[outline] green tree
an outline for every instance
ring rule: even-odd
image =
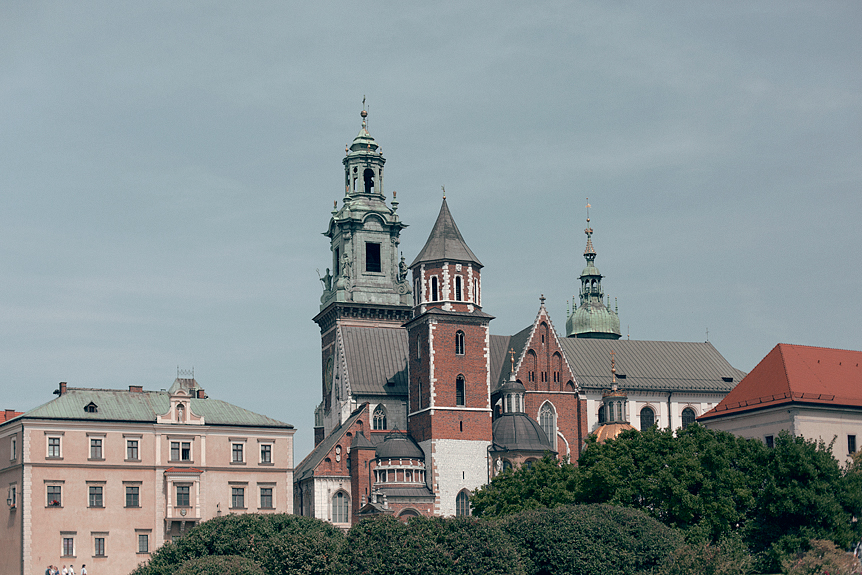
[[[515,470],[509,470],[497,476],[487,485],[476,490],[471,497],[471,508],[474,515],[480,517],[497,517],[519,512],[524,510],[572,504],[577,503],[578,470],[576,466],[566,461],[561,462],[551,455],[547,455],[542,459],[535,462],[531,467],[523,466]]]
[[[862,571],[859,560],[853,555],[845,552],[834,545],[831,541],[819,540],[811,540],[807,551],[797,553],[782,561],[782,572],[788,575],[856,575]]]
[[[406,524],[387,516],[363,521],[351,529],[343,549],[342,561],[346,575],[390,575],[394,573],[401,575],[431,575],[444,574],[485,575],[523,574],[519,555],[507,536],[496,523],[469,517],[449,518],[435,518],[415,517]]]
[[[198,557],[185,561],[174,573],[174,575],[222,575],[226,574],[235,575],[266,575],[263,569],[255,562],[250,559],[234,555],[226,556],[212,555],[210,556]]]
[[[178,568],[190,560],[211,556],[239,556],[256,563],[268,575],[315,574],[328,575],[339,570],[337,562],[340,547],[345,537],[341,531],[329,524],[316,519],[285,514],[243,514],[219,517],[202,523],[176,541],[165,544],[154,553],[149,562],[134,571],[132,575],[173,575]]]
[[[583,502],[608,503],[641,509],[667,525],[685,530],[689,541],[715,541],[744,525],[756,503],[757,494],[763,478],[763,465],[766,449],[762,442],[743,439],[727,433],[708,430],[696,424],[675,432],[654,428],[642,432],[631,430],[613,440],[598,444],[592,436],[579,461],[580,471],[579,496]]]
[[[507,516],[499,520],[504,530],[509,533],[522,558],[526,572],[530,575],[630,575],[650,572],[683,543],[681,534],[638,510],[606,505],[575,505],[531,510]]]
[[[682,545],[670,554],[655,571],[652,575],[748,575],[754,571],[754,559],[749,552],[746,545],[739,536],[732,535],[717,542],[703,541]]]

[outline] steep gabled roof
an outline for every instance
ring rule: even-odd
[[[560,338],[560,342],[580,389],[602,390],[609,387],[608,379],[611,351],[615,353],[618,382],[621,388],[631,391],[676,391],[729,392],[746,374],[731,366],[723,356],[708,342],[676,342],[633,340],[613,340],[570,338]]]
[[[66,392],[49,402],[24,413],[22,417],[26,419],[44,419],[141,422],[154,423],[158,415],[162,415],[168,412],[170,407],[170,393],[149,391],[133,392],[121,390],[74,388],[67,388]],[[292,425],[250,411],[221,400],[188,398],[192,413],[203,416],[207,425],[227,425],[272,427],[293,429]],[[96,412],[88,412],[83,409],[92,402],[96,407]]]
[[[407,371],[408,337],[406,329],[400,328],[390,328],[384,329],[371,327],[342,326],[340,330],[346,364],[348,381],[353,394],[362,395],[407,395]]]
[[[298,482],[313,476],[315,470],[324,458],[343,437],[356,421],[368,408],[369,403],[364,403],[353,411],[344,423],[343,423],[319,443],[314,448],[294,469],[294,482]]]
[[[787,404],[799,403],[841,406],[862,407],[862,351],[855,351],[785,344],[778,344],[763,359],[716,407],[698,419],[707,419]]]
[[[415,266],[420,263],[438,261],[472,263],[482,267],[481,263],[466,244],[449,210],[445,196],[437,219],[425,245],[413,262],[410,267]]]

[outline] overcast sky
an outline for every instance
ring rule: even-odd
[[[311,319],[319,310],[319,276],[331,262],[325,231],[333,201],[343,196],[343,147],[358,133],[363,95],[369,104],[369,129],[386,156],[386,193],[397,190],[404,230],[401,247],[409,263],[421,249],[439,210],[442,186],[464,238],[483,264],[484,310],[495,316],[491,333],[511,334],[533,322],[541,293],[560,332],[583,265],[587,196],[605,293],[618,300],[623,333],[634,339],[704,341],[707,337],[734,367],[748,371],[779,342],[862,350],[862,271],[860,265],[862,201],[862,2],[842,2],[525,3],[105,2],[0,3],[0,408],[27,410],[50,400],[59,381],[81,388],[169,388],[178,367],[191,370],[209,395],[296,425],[296,463],[312,446],[313,409],[320,400],[319,331]]]

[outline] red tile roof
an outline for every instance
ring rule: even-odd
[[[205,472],[201,469],[190,467],[172,467],[165,469],[164,473],[193,473],[200,474]]]
[[[23,412],[19,412],[9,409],[5,409],[3,413],[0,413],[0,422],[4,422],[23,414]]]
[[[707,419],[785,404],[800,403],[862,407],[862,351],[855,351],[785,344],[778,344],[717,406],[698,419]]]

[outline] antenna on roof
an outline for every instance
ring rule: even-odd
[[[708,344],[709,340],[709,331],[707,326],[706,331],[706,341]]]
[[[444,201],[446,199],[446,195],[445,186],[440,185],[443,192],[443,197]]]

